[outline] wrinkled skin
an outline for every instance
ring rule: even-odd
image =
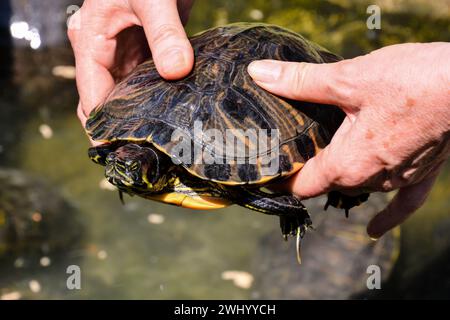
[[[340,106],[347,116],[328,147],[306,163],[303,169],[284,187],[303,198],[313,197],[334,190],[340,190],[352,194],[364,191],[386,191],[399,190],[390,204],[369,223],[368,232],[371,237],[378,238],[386,232],[401,223],[424,203],[443,164],[450,155],[450,43],[430,43],[426,44],[405,44],[386,47],[364,56],[335,63],[321,65],[267,61],[253,62],[249,67],[249,73],[260,86],[276,94],[290,98]]]
[[[139,64],[149,57],[151,51],[154,61],[161,76],[167,79],[178,79],[188,74],[192,68],[194,59],[192,49],[185,32],[183,26],[187,21],[194,0],[110,0],[106,1],[86,0],[80,10],[71,18],[68,34],[75,54],[76,62],[77,85],[80,98],[78,109],[78,116],[84,127],[89,112],[103,101],[112,90],[116,81],[121,79]]]

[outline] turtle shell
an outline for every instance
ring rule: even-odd
[[[106,101],[92,112],[86,124],[87,132],[93,140],[108,143],[119,141],[148,141],[194,175],[201,178],[232,185],[268,182],[276,177],[289,175],[300,169],[304,163],[327,145],[344,118],[344,114],[336,107],[288,100],[274,95],[257,86],[247,72],[247,66],[251,61],[263,59],[318,63],[335,62],[340,58],[297,34],[277,26],[261,24],[239,23],[211,29],[191,38],[195,56],[195,65],[191,73],[183,79],[175,81],[166,81],[160,77],[152,60],[147,61],[137,67],[133,72],[117,85]],[[210,129],[224,137],[230,132],[235,132],[236,144],[231,159],[223,143],[218,143],[218,138],[205,139],[205,132]],[[266,133],[266,148],[261,148],[262,143],[256,143],[252,136],[256,132]],[[180,137],[192,140],[192,150],[179,149]],[[265,170],[274,163],[267,160],[268,153],[277,155],[277,170]],[[213,163],[205,161],[204,152],[214,156]],[[276,145],[271,139],[276,131]],[[197,125],[201,123],[201,131],[196,131]],[[187,152],[191,161],[185,161]]]

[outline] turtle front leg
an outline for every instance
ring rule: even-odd
[[[323,210],[327,210],[330,205],[336,208],[343,209],[345,210],[345,214],[348,219],[349,213],[349,209],[354,208],[352,207],[358,206],[362,203],[368,200],[369,196],[369,193],[364,193],[357,196],[349,196],[337,191],[333,191],[328,194],[328,199]]]

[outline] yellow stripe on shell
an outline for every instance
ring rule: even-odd
[[[165,150],[160,146],[154,143],[151,136],[144,139],[129,137],[122,139],[111,139],[110,141],[104,140],[96,140],[97,142],[104,143],[111,143],[119,141],[142,142],[146,142],[151,143],[153,147],[170,157],[172,156]],[[267,176],[263,177],[259,180],[250,182],[252,184],[265,184],[281,176],[284,177],[290,176],[302,168],[304,164],[296,162],[292,164],[293,168],[289,173],[279,174],[271,176]],[[214,179],[209,179],[209,180],[223,185],[230,186],[235,186],[249,184],[249,182],[225,181]],[[190,174],[202,180],[208,180],[191,169],[183,166]]]

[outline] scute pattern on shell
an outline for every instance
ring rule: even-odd
[[[215,145],[206,143],[193,136],[194,121],[202,121],[204,130],[217,129],[225,135],[226,129],[278,129],[280,136],[280,168],[277,174],[263,177],[259,161],[254,164],[227,163],[222,165],[194,164],[184,164],[187,170],[198,177],[230,184],[256,183],[269,180],[278,176],[291,174],[300,167],[293,164],[302,164],[328,144],[344,117],[343,113],[336,107],[287,100],[268,93],[255,84],[247,72],[247,66],[252,60],[271,59],[290,61],[320,63],[337,61],[341,59],[299,35],[273,25],[239,23],[211,29],[191,38],[196,58],[194,70],[185,78],[177,81],[165,81],[159,75],[151,59],[140,65],[125,79],[117,85],[105,103],[92,112],[85,128],[92,139],[106,143],[118,140],[149,141],[174,159],[178,156],[174,150],[176,143],[171,139],[174,130],[181,130],[198,145],[214,154],[220,154]],[[265,155],[256,152],[258,158]]]

